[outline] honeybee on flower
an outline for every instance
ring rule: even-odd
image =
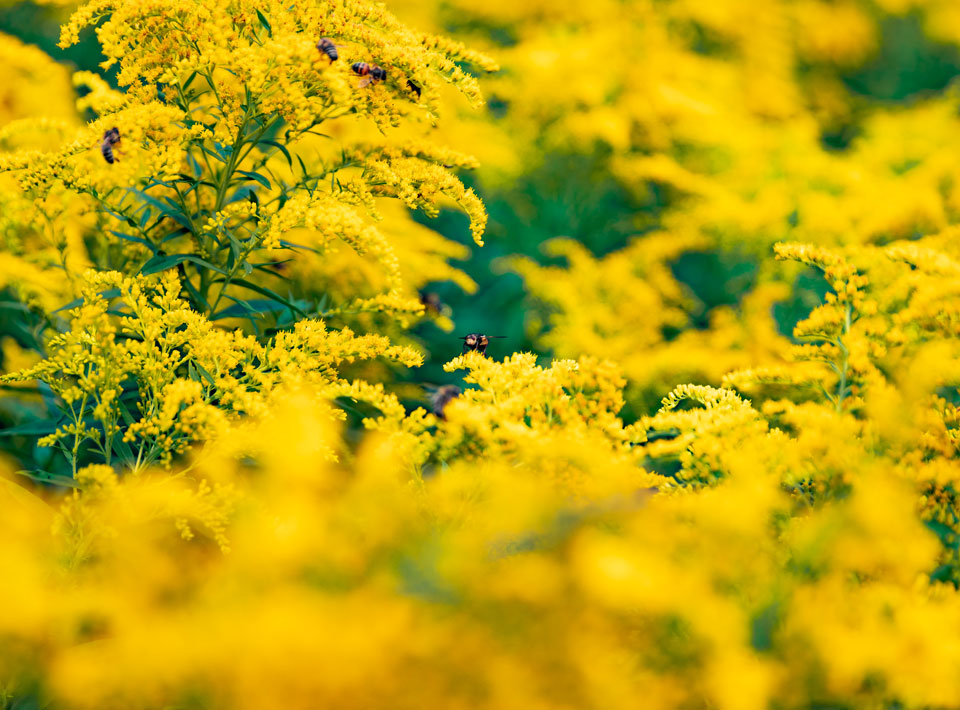
[[[316,46],[318,50],[328,57],[331,62],[338,60],[339,56],[338,51],[338,46],[329,38],[325,37],[320,39]]]
[[[121,141],[119,130],[115,127],[108,129],[104,134],[99,147],[105,161],[112,165],[117,159],[114,154],[114,147],[118,145]]]
[[[362,88],[379,81],[385,80],[387,73],[382,67],[364,62],[357,62],[351,65],[351,70],[362,78],[357,86]]]

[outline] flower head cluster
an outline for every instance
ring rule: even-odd
[[[960,617],[960,262],[956,97],[949,93],[895,110],[852,97],[848,84],[882,39],[878,21],[904,9],[902,0],[737,0],[686,2],[451,0],[391,6],[501,41],[510,70],[490,83],[504,121],[453,125],[478,153],[510,156],[480,177],[524,175],[503,199],[525,217],[551,197],[531,175],[548,172],[556,153],[580,152],[566,187],[611,174],[626,208],[622,240],[601,249],[585,218],[577,237],[549,242],[545,265],[529,257],[501,261],[521,275],[537,307],[529,323],[535,341],[557,359],[521,352],[499,360],[474,350],[449,361],[428,411],[406,406],[423,392],[388,372],[421,363],[405,328],[415,317],[450,318],[431,281],[474,282],[448,262],[468,256],[466,247],[428,231],[406,213],[459,204],[478,243],[486,216],[475,194],[451,173],[477,163],[418,134],[453,93],[481,101],[467,64],[490,70],[493,62],[459,43],[413,31],[367,0],[229,0],[96,0],[82,5],[64,29],[65,44],[93,24],[123,89],[81,72],[81,109],[98,115],[85,129],[68,116],[22,121],[33,52],[18,58],[13,121],[1,127],[0,304],[19,315],[0,348],[12,412],[37,416],[0,434],[0,446],[29,451],[40,487],[0,474],[0,572],[15,583],[0,585],[0,704],[20,707],[451,708],[753,709],[830,707],[923,709],[960,706],[960,649],[950,636]],[[946,0],[913,0],[909,20],[956,44],[956,8]],[[590,213],[590,188],[570,187],[572,218]],[[861,133],[842,151],[827,146],[854,121]]]
[[[394,397],[380,389],[365,388],[342,377],[340,368],[355,361],[379,357],[407,366],[420,365],[420,355],[409,348],[391,345],[386,337],[374,335],[355,336],[350,330],[329,331],[321,321],[304,320],[266,344],[240,332],[218,329],[179,298],[181,285],[173,271],[160,278],[125,277],[117,272],[87,272],[81,304],[70,312],[70,330],[51,339],[47,346],[50,356],[33,366],[5,378],[9,381],[42,380],[62,401],[68,421],[40,443],[61,447],[75,467],[95,450],[109,463],[113,457],[137,469],[157,459],[167,464],[191,443],[207,441],[222,433],[237,414],[263,414],[276,388],[295,383],[308,384],[331,396],[355,397],[394,417],[404,413]]]

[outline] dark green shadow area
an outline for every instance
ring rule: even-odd
[[[887,102],[908,102],[945,89],[960,73],[960,52],[956,46],[932,42],[924,33],[920,18],[915,13],[900,17],[889,17],[880,22],[881,36],[879,51],[871,61],[854,72],[842,77],[848,88],[853,92],[872,101]]]
[[[64,50],[58,47],[60,28],[61,23],[69,17],[69,12],[57,7],[37,5],[32,2],[23,2],[7,7],[0,7],[0,32],[14,36],[26,43],[37,46],[56,61],[71,64],[75,70],[86,70],[98,73],[115,86],[115,70],[104,72],[99,65],[105,58],[102,54],[95,33],[91,30],[82,31],[79,43]]]

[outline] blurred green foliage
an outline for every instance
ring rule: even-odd
[[[100,50],[100,46],[92,32],[84,34],[79,43],[64,50],[58,47],[60,26],[68,13],[64,8],[47,5],[38,5],[32,2],[21,2],[6,7],[0,6],[0,32],[14,36],[27,43],[35,45],[56,60],[70,65],[76,70],[95,71],[114,83],[115,69],[104,73],[99,65],[105,59]]]

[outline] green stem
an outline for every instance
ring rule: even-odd
[[[85,411],[88,396],[85,392],[81,400],[79,418],[74,412],[71,404],[71,411],[74,415],[75,432],[74,433],[74,442],[71,454],[71,465],[73,478],[76,479],[77,473],[77,463],[79,448],[82,440],[80,430],[82,423],[83,412]]]
[[[252,251],[254,247],[251,245],[240,253],[233,266],[225,278],[221,288],[215,301],[210,310],[211,315],[216,312],[217,307],[236,273],[245,261],[247,257]]]
[[[838,338],[837,343],[843,354],[842,364],[839,369],[840,375],[835,406],[838,413],[842,411],[842,404],[846,394],[848,369],[849,369],[849,352],[843,342],[842,338]],[[852,304],[848,303],[846,306],[843,335],[848,335],[851,329],[852,321]]]
[[[226,167],[222,173],[220,183],[217,190],[217,196],[214,208],[214,213],[218,212],[222,209],[228,187],[233,175],[239,164],[238,157],[239,151],[244,142],[244,136],[249,118],[249,106],[244,113],[244,117],[239,128],[236,140],[232,147],[230,157]]]

